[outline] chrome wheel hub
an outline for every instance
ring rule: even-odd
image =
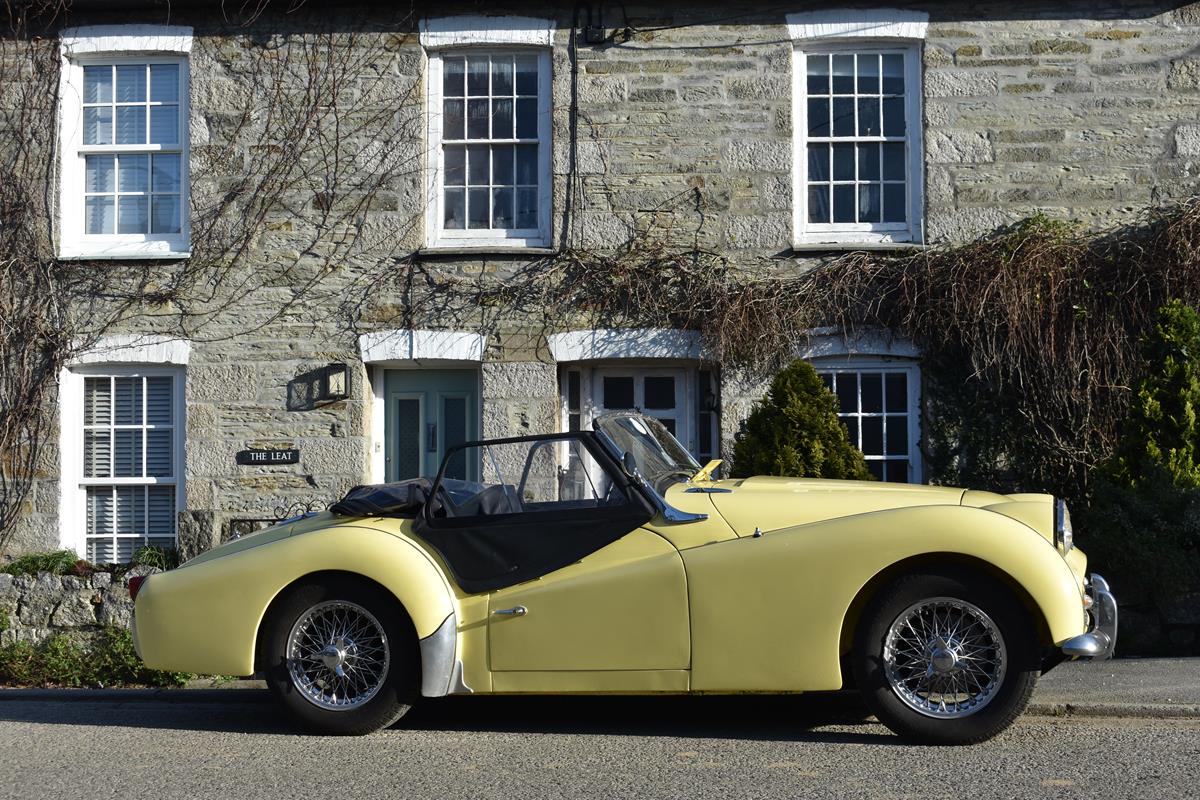
[[[298,618],[288,637],[286,663],[291,683],[308,701],[325,710],[340,711],[359,707],[377,694],[387,676],[390,663],[389,647],[384,629],[374,615],[360,605],[347,601],[329,601],[311,607]]]
[[[940,597],[920,601],[901,612],[889,628],[884,644],[883,657],[886,678],[892,690],[906,705],[924,715],[937,718],[960,718],[976,713],[992,701],[1003,681],[1007,665],[1007,655],[1003,638],[993,620],[979,607],[958,598]]]

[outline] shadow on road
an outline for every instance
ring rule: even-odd
[[[772,741],[815,741],[877,743],[900,743],[893,736],[844,730],[845,726],[864,726],[870,716],[858,696],[851,693],[799,696],[669,697],[456,697],[425,701],[415,706],[393,730],[480,732],[709,738]],[[217,700],[191,701],[184,696],[133,701],[45,700],[0,703],[0,722],[47,724],[113,726],[253,734],[295,734],[294,730],[264,691],[225,690]],[[816,731],[825,726],[844,727],[838,731]]]

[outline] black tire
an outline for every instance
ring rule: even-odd
[[[294,724],[309,732],[333,735],[364,735],[392,725],[407,712],[418,695],[419,677],[419,657],[415,632],[410,621],[394,598],[370,584],[346,578],[332,578],[297,585],[291,588],[275,604],[267,621],[263,643],[263,668],[268,686]],[[348,603],[366,610],[382,627],[385,639],[380,649],[387,651],[387,664],[382,681],[373,681],[374,694],[360,704],[336,711],[309,699],[293,677],[287,661],[288,639],[300,618],[328,603]]]
[[[990,577],[970,571],[948,571],[906,575],[880,591],[865,608],[855,638],[852,660],[855,681],[867,705],[884,725],[906,739],[925,744],[964,745],[986,741],[1008,728],[1026,708],[1039,676],[1037,634],[1024,608],[1008,589]],[[932,716],[917,710],[902,698],[890,681],[884,661],[885,642],[892,624],[915,605],[935,598],[950,598],[968,603],[987,614],[1000,634],[1006,652],[1004,675],[986,695],[989,699],[975,710],[967,709],[963,717]]]

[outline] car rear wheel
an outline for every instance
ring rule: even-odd
[[[965,572],[907,575],[880,592],[866,608],[856,635],[853,659],[854,676],[868,706],[883,723],[901,736],[924,743],[955,745],[978,743],[994,736],[1010,726],[1026,707],[1038,677],[1036,634],[1021,604],[1002,586],[990,578]]]
[[[362,735],[389,726],[406,713],[416,695],[418,671],[413,628],[393,599],[373,587],[349,580],[334,579],[295,586],[276,605],[269,620],[264,644],[267,684],[294,723],[307,730],[323,734]]]

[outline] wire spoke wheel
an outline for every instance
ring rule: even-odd
[[[372,613],[357,603],[341,600],[321,602],[309,608],[299,616],[288,635],[285,654],[287,671],[293,685],[304,698],[322,710],[345,711],[362,707],[377,694],[387,678],[390,664],[390,650],[384,627]]]
[[[1008,665],[1008,656],[1003,636],[992,618],[976,605],[958,598],[935,597],[918,601],[901,612],[888,629],[883,648],[884,671],[890,688],[905,705],[925,716],[941,719],[961,718],[977,713],[994,699],[1003,683]]]

